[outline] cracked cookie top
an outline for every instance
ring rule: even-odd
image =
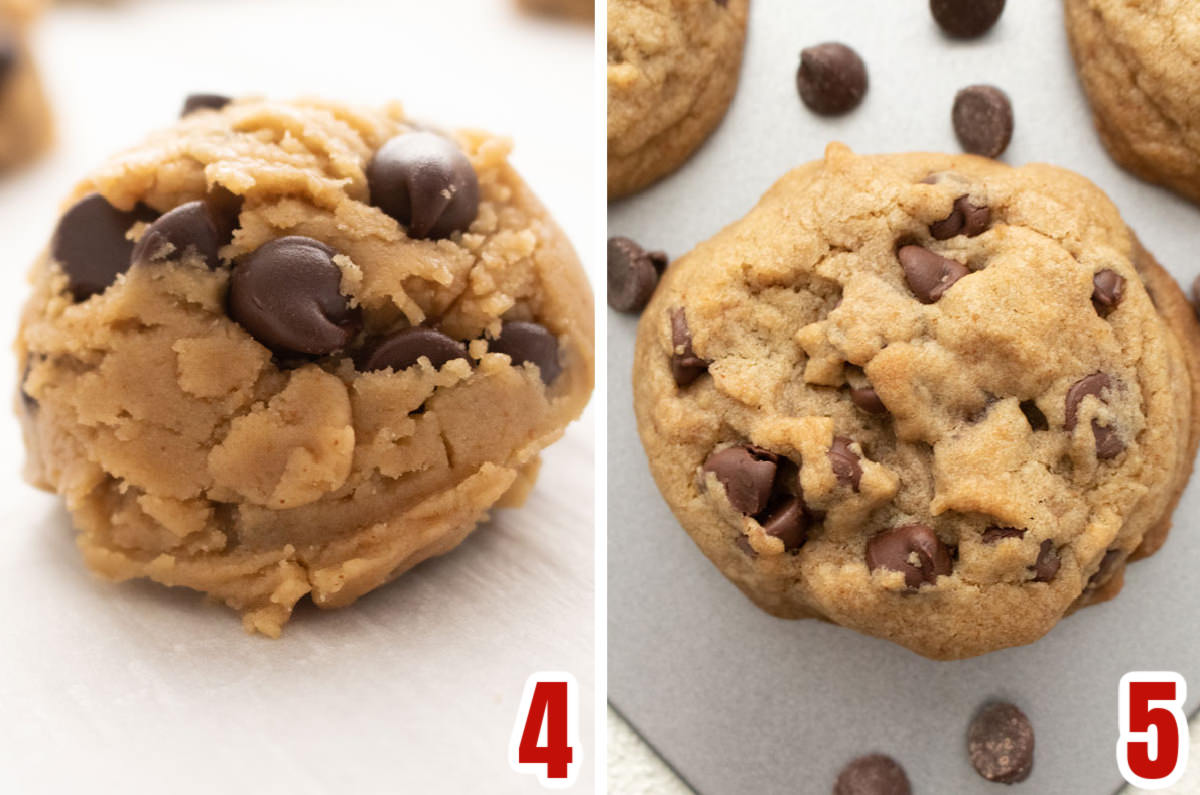
[[[973,156],[913,155],[860,157],[833,143],[824,158],[783,177],[748,215],[671,265],[640,322],[634,379],[639,427],[655,478],[675,513],[707,554],[758,603],[781,615],[817,615],[902,643],[930,657],[966,656],[1035,639],[1113,571],[1163,518],[1191,468],[1193,367],[1142,281],[1131,236],[1104,194],[1078,175],[1040,164],[1017,169]]]

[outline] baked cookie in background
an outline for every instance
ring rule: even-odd
[[[738,82],[750,0],[609,0],[607,23],[607,178],[609,200],[635,192],[678,168],[709,135],[725,114]]]
[[[246,628],[275,636],[305,593],[320,607],[342,607],[421,561],[456,547],[492,507],[518,505],[535,482],[540,450],[557,438],[587,403],[593,380],[593,309],[589,286],[569,241],[507,161],[510,142],[476,131],[443,136],[411,124],[398,104],[376,110],[320,101],[236,100],[218,109],[203,106],[98,169],[71,193],[47,252],[36,262],[16,344],[22,376],[18,409],[26,441],[28,480],[63,495],[79,532],[78,543],[90,568],[111,579],[142,577],[204,591],[242,613]]]
[[[1164,185],[1195,201],[1200,201],[1200,96],[1195,89],[1200,82],[1200,2],[1189,0],[1132,3],[1121,0],[1064,0],[1066,29],[1079,77],[1092,108],[1094,123],[1108,152],[1119,164],[1141,178]]]
[[[574,19],[582,21],[594,19],[595,5],[594,0],[517,0],[518,5],[524,10],[535,13]]]
[[[53,125],[51,113],[39,74],[28,45],[29,28],[45,4],[40,0],[0,0],[0,169],[10,168],[30,160],[47,149],[53,142]]]
[[[1165,539],[1173,508],[1189,477],[1200,431],[1200,327],[1180,288],[1139,244],[1107,197],[1084,177],[1045,164],[1016,168],[970,155],[912,154],[861,157],[834,143],[823,160],[797,168],[778,181],[748,215],[668,266],[639,324],[633,378],[637,424],[655,481],[679,521],[707,556],[760,607],[782,618],[817,617],[894,641],[933,659],[963,658],[1036,640],[1072,609],[1108,597],[1119,588],[1124,562],[1154,552]]]

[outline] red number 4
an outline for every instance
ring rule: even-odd
[[[578,743],[578,687],[573,675],[563,672],[538,672],[527,679],[508,750],[510,765],[519,773],[536,775],[543,786],[551,788],[564,788],[573,785],[578,768],[578,760],[575,747]]]
[[[1126,781],[1141,788],[1155,790],[1172,786],[1183,774],[1187,765],[1189,742],[1188,727],[1182,708],[1186,695],[1186,681],[1176,672],[1130,672],[1123,676],[1119,684],[1118,703],[1119,737],[1116,749],[1118,767]]]

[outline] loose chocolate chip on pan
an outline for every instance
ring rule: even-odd
[[[853,760],[842,769],[833,787],[833,795],[911,795],[912,790],[904,769],[893,758],[880,754],[871,754]]]
[[[1014,120],[1011,104],[1006,94],[996,87],[985,85],[973,85],[959,91],[955,98],[952,111],[952,122],[957,137],[965,152],[993,158],[1000,156],[1006,149],[1012,137]]]
[[[973,38],[983,35],[994,25],[1004,10],[1005,0],[930,0],[930,10],[938,25],[950,36],[961,38]]]
[[[231,98],[224,95],[208,93],[196,93],[187,95],[180,116],[186,116],[195,111],[203,109],[214,110],[221,110],[232,102]]]
[[[1112,387],[1112,379],[1106,373],[1096,372],[1084,377],[1071,386],[1068,390],[1065,402],[1065,430],[1072,431],[1076,427],[1078,407],[1085,397],[1092,396],[1100,398],[1103,391]]]
[[[945,240],[961,234],[971,237],[976,236],[987,230],[991,215],[989,207],[979,207],[971,203],[968,196],[964,195],[955,200],[951,214],[945,218],[930,225],[929,229],[931,236],[938,240]]]
[[[1019,402],[1019,407],[1034,431],[1043,431],[1048,430],[1049,424],[1045,415],[1034,400],[1027,400]]]
[[[390,368],[397,372],[413,366],[424,356],[434,368],[439,368],[451,360],[467,358],[467,350],[465,345],[432,328],[418,326],[403,329],[373,342],[358,358],[358,370],[371,371]]]
[[[537,366],[543,383],[548,385],[554,382],[562,371],[559,356],[558,339],[545,327],[536,323],[524,321],[510,321],[503,323],[500,335],[488,345],[490,351],[509,355],[515,367],[528,362]]]
[[[689,385],[708,369],[709,362],[696,355],[693,349],[692,338],[683,308],[677,308],[670,314],[673,350],[670,361],[671,372],[678,387],[683,387]]]
[[[798,497],[790,497],[770,511],[762,523],[763,530],[769,536],[779,538],[783,543],[786,551],[798,551],[806,541],[808,525],[803,502]]]
[[[366,169],[371,202],[406,227],[409,237],[439,239],[449,237],[452,233],[466,230],[477,216],[479,201],[478,178],[468,158],[453,142],[442,136],[428,132],[409,132],[390,139],[375,154]]]
[[[1117,308],[1123,297],[1125,282],[1124,278],[1111,269],[1103,269],[1095,274],[1093,278],[1093,291],[1091,300],[1096,311],[1101,317],[1106,317]]]
[[[915,245],[905,245],[900,248],[897,255],[903,269],[906,281],[911,291],[922,303],[931,304],[939,300],[945,292],[959,280],[971,272],[966,266],[954,260],[943,257],[923,247]]]
[[[953,567],[949,550],[929,527],[921,524],[909,524],[890,529],[877,534],[868,541],[866,552],[866,562],[871,571],[881,568],[903,572],[907,586],[914,589],[925,583],[934,583],[939,575],[949,575]],[[917,562],[912,561],[915,554]]]
[[[340,291],[342,271],[333,260],[336,252],[327,245],[308,237],[288,236],[267,243],[250,254],[234,268],[229,291],[230,315],[260,342],[280,355],[325,355],[344,348],[361,328],[361,314]]]
[[[983,707],[970,723],[967,735],[967,751],[971,763],[980,776],[990,781],[1008,784],[1024,781],[1032,770],[1034,759],[1034,734],[1032,726],[1026,715],[1014,705],[1004,702],[994,702]]]
[[[846,437],[836,436],[833,440],[827,455],[836,478],[840,483],[851,486],[854,491],[858,491],[862,474],[862,470],[859,456],[851,448],[852,440]]]
[[[67,277],[70,290],[76,301],[82,301],[103,291],[114,282],[118,275],[128,270],[134,245],[125,235],[136,222],[153,220],[153,212],[141,205],[130,212],[120,210],[108,203],[100,193],[93,193],[86,196],[69,209],[60,220],[51,241],[51,257],[58,262]]]
[[[873,414],[887,414],[888,410],[873,387],[867,386],[859,388],[850,388],[849,393],[852,403],[862,411]]]
[[[192,201],[179,206],[161,216],[147,228],[133,250],[131,257],[133,263],[144,263],[152,261],[178,260],[190,249],[199,254],[210,268],[216,268],[220,263],[218,253],[221,246],[229,242],[206,203],[202,201]]]
[[[766,508],[770,498],[777,469],[777,457],[756,447],[740,445],[723,449],[710,454],[703,464],[703,471],[712,473],[725,488],[726,496],[732,506],[741,513],[747,515],[756,515]]]
[[[1040,546],[1038,556],[1033,567],[1034,577],[1034,582],[1049,582],[1055,577],[1061,565],[1060,556],[1051,539],[1045,539]]]
[[[795,78],[801,99],[810,110],[821,115],[839,115],[850,111],[859,105],[868,88],[868,77],[864,63],[855,51],[841,43],[829,42],[806,48],[800,52],[800,64]]]
[[[620,312],[638,312],[645,306],[655,289],[662,266],[658,265],[667,259],[662,252],[648,252],[630,238],[616,236],[608,239],[607,250],[607,300],[611,307]]]
[[[1010,538],[1022,538],[1027,531],[1019,528],[1004,526],[990,526],[984,530],[982,537],[983,543],[993,544],[1003,539]]]

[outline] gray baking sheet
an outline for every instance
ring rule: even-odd
[[[1122,786],[1115,762],[1117,682],[1131,669],[1176,670],[1192,683],[1189,712],[1200,702],[1200,641],[1193,627],[1200,602],[1200,491],[1193,481],[1176,513],[1173,533],[1160,554],[1131,566],[1120,598],[1072,616],[1034,645],[960,662],[930,662],[890,643],[812,621],[788,623],[760,612],[712,567],[673,519],[651,480],[631,412],[630,373],[636,320],[609,312],[609,589],[609,700],[699,793],[828,793],[842,763],[866,751],[883,750],[903,762],[917,793],[980,793],[1000,791],[974,774],[964,754],[966,724],[977,706],[991,698],[1009,699],[1024,708],[1036,728],[1035,772],[1014,793],[1109,793]],[[1100,146],[1069,55],[1058,0],[1011,0],[997,27],[981,41],[955,42],[940,35],[923,0],[754,1],[740,89],[721,128],[679,172],[633,198],[609,206],[609,234],[623,234],[677,257],[748,211],[762,193],[787,169],[820,156],[827,141],[840,139],[859,152],[959,151],[948,118],[955,91],[972,83],[993,83],[1013,100],[1017,130],[1004,160],[1013,164],[1042,160],[1078,170],[1106,190],[1151,251],[1184,285],[1196,278],[1200,230],[1198,208],[1118,170]],[[860,109],[841,119],[821,119],[802,108],[793,85],[799,49],[828,39],[855,47],[868,63],[871,89]]]

